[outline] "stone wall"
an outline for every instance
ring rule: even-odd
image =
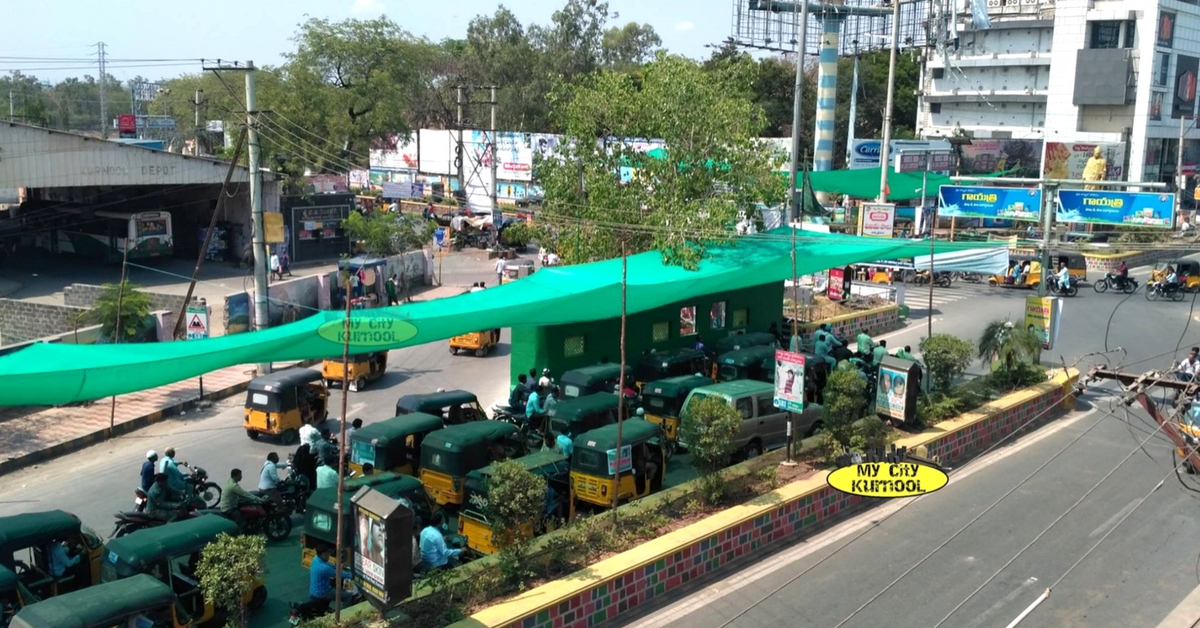
[[[80,308],[91,308],[104,290],[101,286],[82,284],[72,284],[65,287],[63,293],[65,305]],[[139,290],[151,298],[151,310],[166,310],[178,312],[184,303],[184,296],[149,292],[144,290]],[[193,296],[193,302],[198,300]]]
[[[26,342],[57,334],[72,332],[75,328],[75,317],[88,310],[85,308],[36,303],[12,299],[0,299],[0,346],[7,346]]]

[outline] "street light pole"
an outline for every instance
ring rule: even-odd
[[[890,0],[893,6],[892,27],[892,40],[890,54],[889,70],[883,134],[880,150],[881,170],[880,188],[878,202],[883,203],[887,202],[889,147],[892,133],[896,75],[899,39],[900,0]]]
[[[797,179],[801,148],[801,139],[803,92],[803,62],[806,51],[807,39],[808,0],[801,0],[799,18],[799,38],[797,46],[796,71],[795,78],[794,93],[792,139],[792,153],[789,171],[789,191],[788,198],[791,203],[791,221],[800,221],[800,194],[797,190]]]

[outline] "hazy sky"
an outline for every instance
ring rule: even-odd
[[[200,70],[199,62],[179,61],[198,58],[250,60],[261,66],[281,63],[280,54],[293,48],[291,38],[306,15],[337,20],[351,17],[370,18],[385,14],[414,34],[434,40],[464,36],[468,22],[477,14],[492,14],[501,3],[494,0],[415,1],[411,0],[212,0],[185,3],[139,0],[50,0],[5,3],[5,33],[0,42],[0,74],[19,69],[54,82],[68,76],[95,75],[96,42],[105,42],[110,60],[110,73],[122,81],[140,74],[154,79]],[[609,0],[610,10],[619,13],[618,23],[633,21],[654,25],[668,50],[700,59],[711,53],[704,45],[719,43],[731,34],[733,0]],[[524,24],[545,23],[565,0],[509,0],[506,4]],[[163,59],[156,68],[147,62],[119,60]]]

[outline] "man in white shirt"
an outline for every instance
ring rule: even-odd
[[[551,386],[552,382],[550,375],[550,371],[547,367],[542,370],[542,374],[538,381],[538,385],[548,388]]]
[[[552,252],[547,255],[547,264],[545,265],[552,266],[557,266],[559,262],[559,257],[556,253]]]
[[[1190,352],[1187,358],[1182,361],[1177,367],[1176,372],[1177,379],[1190,382],[1197,379],[1197,374],[1200,373],[1200,347],[1193,347]]]
[[[279,280],[282,280],[283,274],[279,255],[277,250],[271,253],[269,261],[269,266],[271,274]]]
[[[496,263],[495,270],[497,277],[497,285],[501,285],[504,276],[504,272],[507,264],[507,260],[503,258],[499,258]]]
[[[264,491],[274,492],[276,489],[280,480],[279,475],[279,470],[289,468],[289,463],[280,463],[278,454],[274,452],[270,452],[262,468],[260,475],[259,490]]]

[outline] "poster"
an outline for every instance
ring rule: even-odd
[[[529,181],[532,177],[533,159],[528,137],[525,133],[503,132],[497,132],[496,137],[497,167],[496,179],[504,181]]]
[[[630,445],[623,445],[621,448],[620,471],[624,472],[632,470],[632,449]],[[615,448],[607,450],[607,467],[609,475],[616,475],[617,471],[617,457]]]
[[[1043,139],[1019,140],[1007,140],[973,139],[971,144],[962,146],[961,174],[965,176],[991,174],[1013,170],[1008,176],[1038,179],[1040,170],[1043,150]]]
[[[1106,180],[1124,180],[1125,143],[1075,143],[1050,141],[1045,143],[1045,154],[1043,162],[1043,176],[1046,178],[1079,180],[1083,178],[1084,170],[1095,149],[1099,148],[1106,162]]]
[[[1171,193],[1141,193],[1106,191],[1060,190],[1058,194],[1058,204],[1056,220],[1061,223],[1086,223],[1149,227],[1171,228],[1174,223],[1175,195]]]
[[[828,272],[828,284],[826,294],[827,298],[832,301],[842,301],[846,296],[843,292],[843,283],[845,276],[845,268],[831,268]]]
[[[364,588],[379,597],[385,597],[385,573],[384,566],[387,560],[386,545],[386,531],[384,521],[373,513],[359,508],[355,552],[355,560]]]
[[[269,244],[276,244],[284,242],[284,223],[282,213],[274,212],[262,212],[265,242]]]
[[[1037,335],[1042,344],[1043,349],[1048,350],[1053,348],[1057,339],[1063,305],[1063,300],[1057,297],[1045,297],[1029,296],[1026,300],[1024,323],[1028,330]]]
[[[939,206],[938,213],[941,218],[980,218],[1036,220],[1041,216],[1042,192],[1037,188],[984,187],[942,185],[939,190]]]
[[[878,380],[875,402],[877,414],[883,415],[896,420],[905,420],[906,399],[908,384],[908,373],[885,365],[879,367]]]
[[[1160,11],[1156,40],[1156,45],[1160,47],[1169,48],[1173,47],[1173,40],[1176,18],[1176,14],[1171,12]]]
[[[892,238],[895,218],[895,204],[863,203],[861,207],[861,235],[868,237]]]
[[[805,356],[800,353],[795,353],[781,349],[776,351],[775,356],[776,368],[774,378],[775,387],[774,398],[774,404],[777,408],[791,412],[803,412],[805,388],[804,376]]]
[[[1197,72],[1200,61],[1195,57],[1178,54],[1176,58],[1176,69],[1174,75],[1174,94],[1172,100],[1172,110],[1171,117],[1177,119],[1181,117],[1190,118],[1194,110],[1196,91]]]
[[[418,170],[418,145],[416,133],[405,135],[393,135],[375,140],[369,153],[369,165],[371,170]]]

